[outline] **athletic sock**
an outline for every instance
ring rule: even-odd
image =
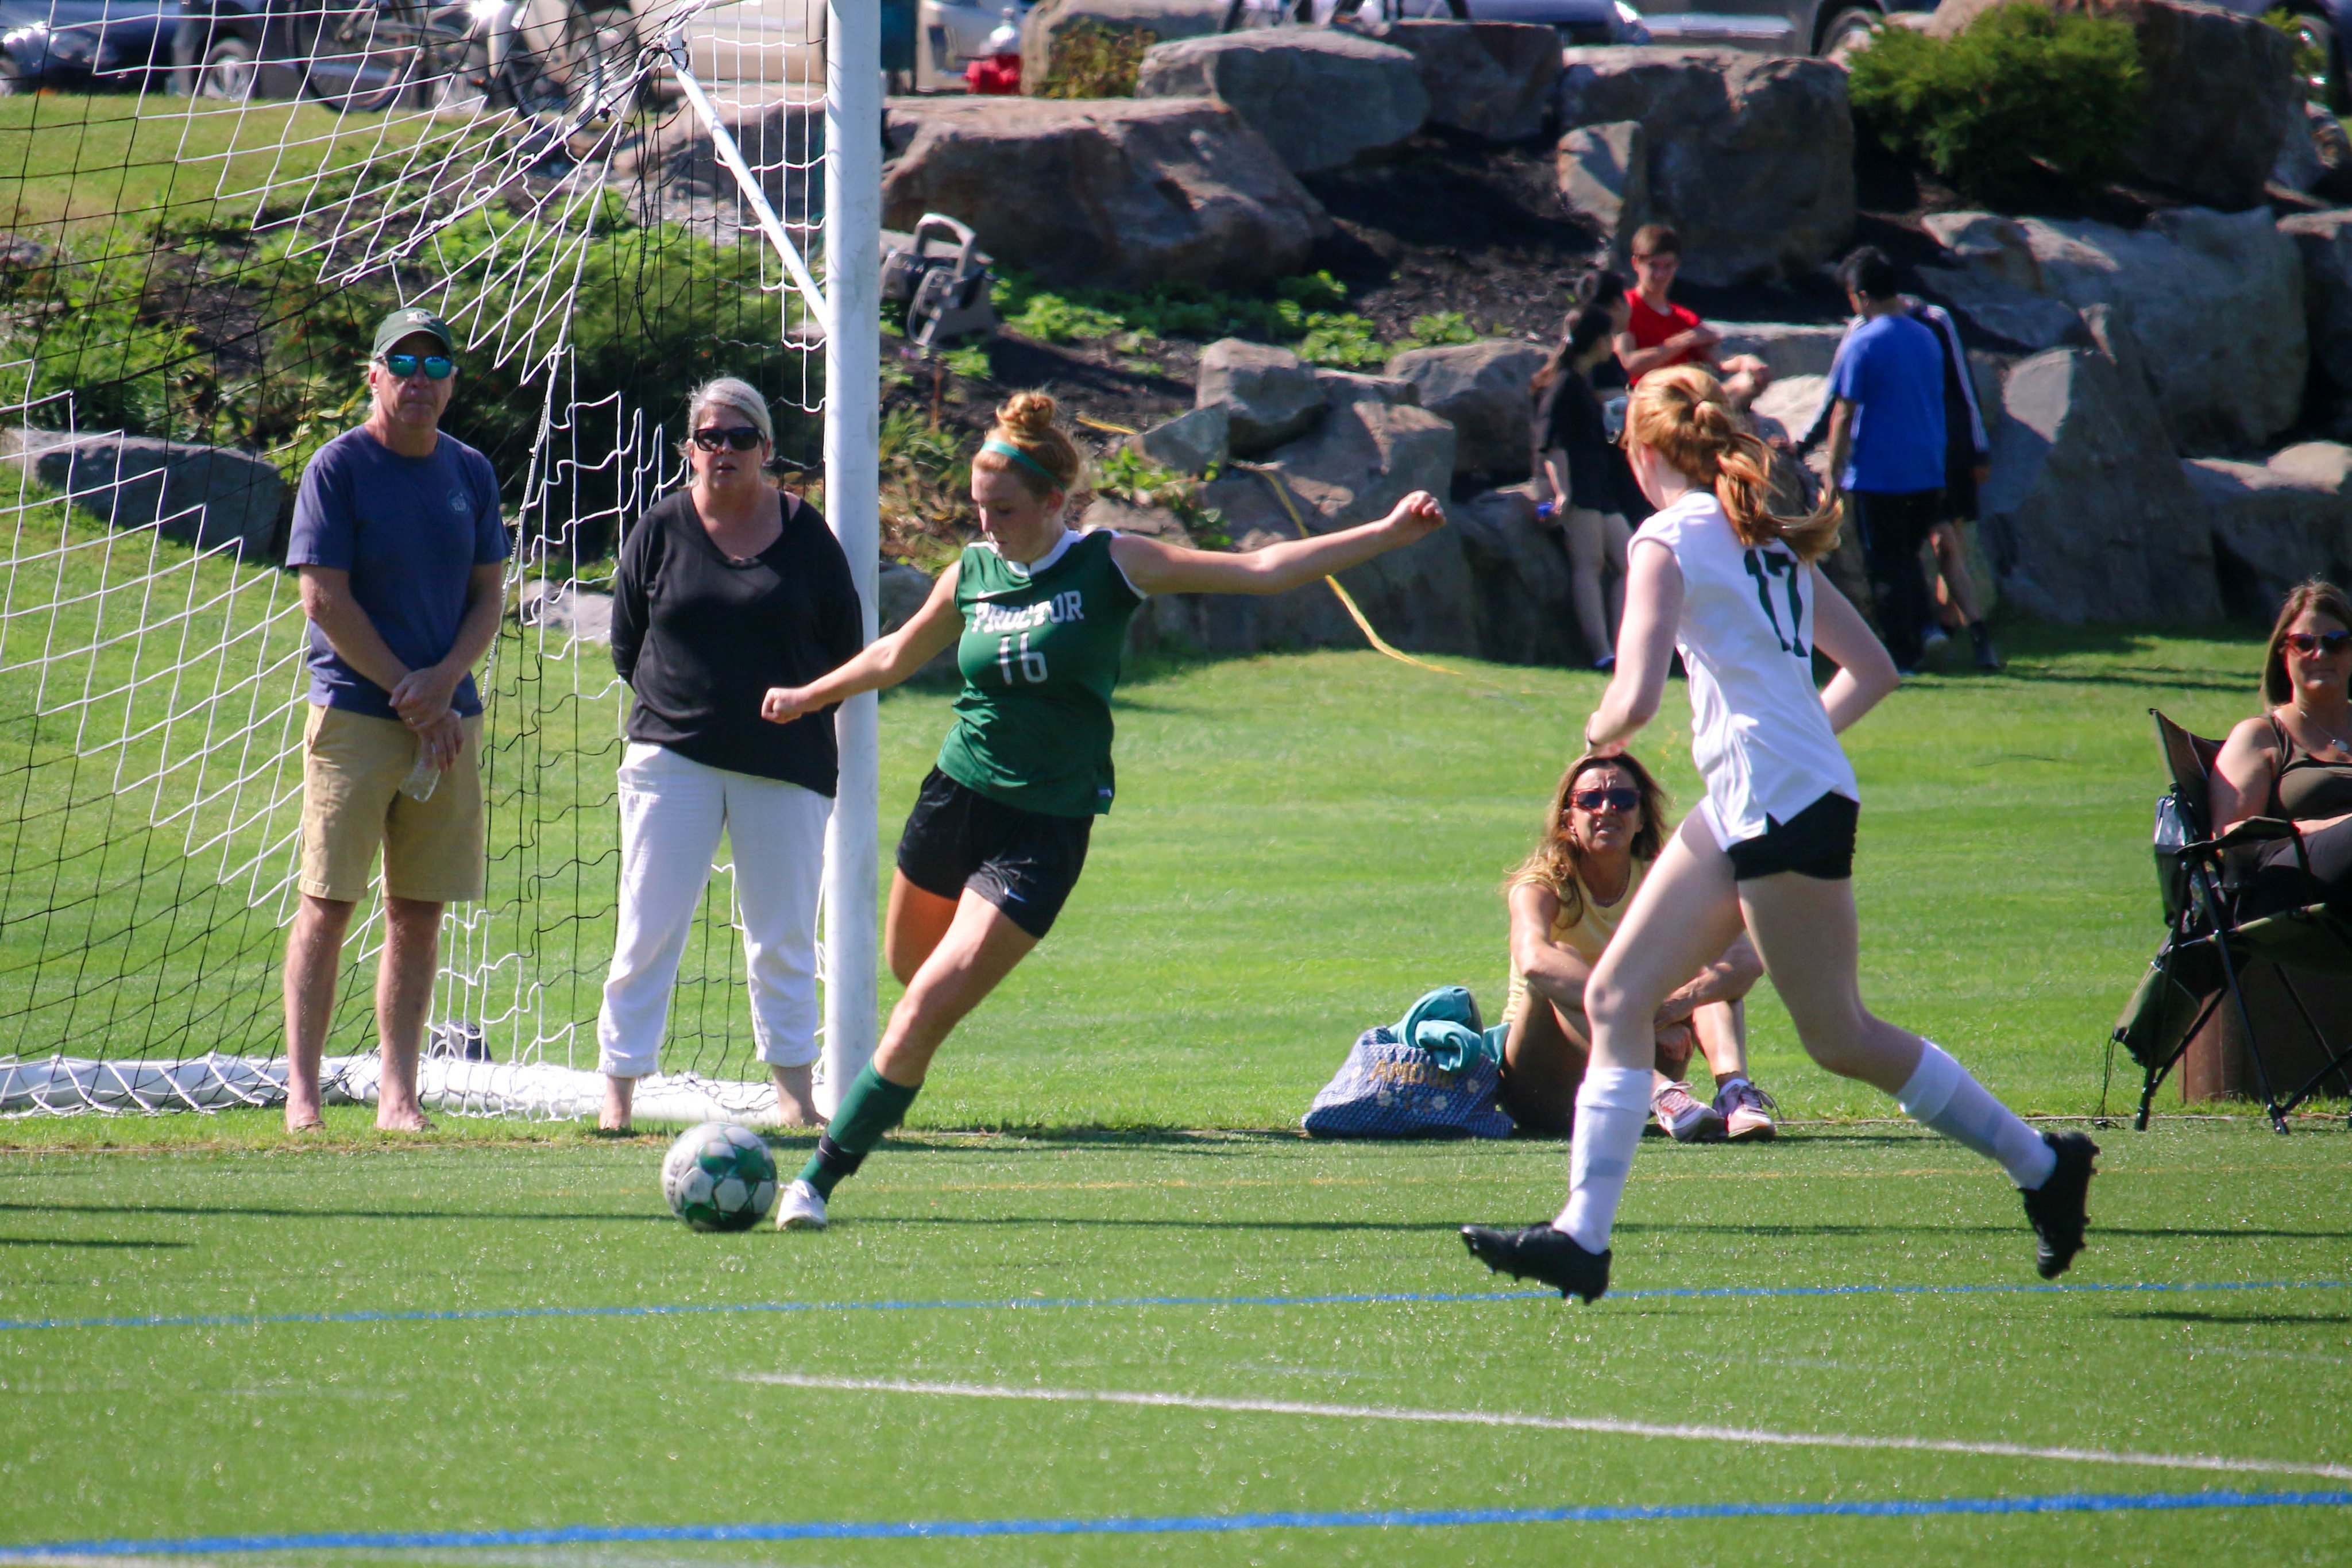
[[[1568,1203],[1552,1224],[1591,1253],[1606,1252],[1613,1221],[1650,1108],[1652,1075],[1651,1069],[1595,1067],[1587,1069],[1577,1097],[1570,1161],[1570,1190]]]
[[[901,1121],[919,1092],[919,1087],[904,1087],[887,1079],[869,1062],[848,1089],[799,1177],[828,1200],[838,1183],[854,1173],[875,1145]]]
[[[2055,1154],[2044,1139],[1988,1092],[1962,1066],[1932,1041],[1923,1040],[1921,1060],[1897,1097],[1902,1110],[1913,1119],[2002,1165],[2018,1187],[2030,1190],[2040,1188],[2055,1168]]]

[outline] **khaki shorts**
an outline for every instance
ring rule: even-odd
[[[402,722],[313,704],[306,729],[300,889],[309,896],[352,903],[366,898],[379,842],[384,849],[384,888],[392,897],[444,903],[481,899],[485,881],[485,821],[479,770],[482,719],[464,719],[464,745],[457,764],[442,775],[430,799],[421,804],[398,790],[417,759],[417,739]]]

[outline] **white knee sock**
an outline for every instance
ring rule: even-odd
[[[1924,1040],[1919,1064],[1898,1095],[1901,1109],[1913,1119],[2000,1163],[2020,1188],[2039,1189],[2055,1168],[2055,1155],[2042,1137],[1995,1099],[1952,1058],[1932,1041]]]
[[[1650,1108],[1652,1070],[1594,1066],[1587,1070],[1577,1097],[1570,1163],[1570,1191],[1568,1203],[1553,1224],[1591,1253],[1607,1250],[1611,1229]]]

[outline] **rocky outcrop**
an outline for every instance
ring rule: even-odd
[[[1489,340],[1477,342],[1410,350],[1393,356],[1387,366],[1389,376],[1412,383],[1419,391],[1419,405],[1451,422],[1456,430],[1455,469],[1460,473],[1524,474],[1530,460],[1531,379],[1549,356],[1541,347],[1515,340]]]
[[[2305,309],[2313,371],[2312,390],[2318,405],[2313,411],[2318,422],[2338,435],[2352,436],[2352,210],[2294,216],[2281,222],[2278,228],[2294,244],[2303,267]]]
[[[1454,470],[1454,430],[1445,421],[1423,409],[1365,398],[1334,405],[1315,431],[1273,452],[1262,469],[1241,469],[1202,488],[1202,500],[1220,510],[1234,538],[1244,547],[1307,533],[1319,534],[1377,520],[1414,489],[1444,496]],[[1384,637],[1401,647],[1473,654],[1479,650],[1475,591],[1460,531],[1449,526],[1413,545],[1341,574],[1339,579]],[[1186,600],[1190,622],[1177,633],[1213,651],[1247,651],[1283,647],[1363,647],[1363,637],[1330,590],[1318,583],[1272,598],[1210,595]]]
[[[1843,247],[1854,224],[1853,141],[1843,70],[1823,60],[1654,47],[1570,49],[1558,100],[1562,132],[1629,121],[1641,123],[1647,153],[1647,193],[1654,217],[1675,225],[1683,243],[1683,275],[1695,284],[1726,284],[1808,272]]]
[[[1522,142],[1541,134],[1552,110],[1552,99],[1563,66],[1559,36],[1549,26],[1525,23],[1406,19],[1369,29],[1371,37],[1411,52],[1428,100],[1427,122],[1500,143]]]
[[[2129,153],[2138,176],[2171,187],[2197,202],[2231,212],[2258,206],[2282,144],[2287,108],[2303,91],[2293,68],[2293,45],[2284,34],[2251,15],[2212,5],[2161,0],[2052,0],[2052,10],[2121,17],[2137,35],[2148,111],[2144,128]],[[2000,0],[1945,0],[1927,29],[1934,36],[1951,37]]]
[[[1222,404],[1196,408],[1141,432],[1129,439],[1129,445],[1149,460],[1172,471],[1196,477],[1225,463],[1230,453],[1230,416]]]
[[[1647,138],[1639,121],[1626,121],[1588,126],[1570,131],[1559,141],[1555,155],[1555,172],[1560,201],[1570,213],[1587,220],[1601,232],[1612,265],[1622,271],[1628,270],[1632,236],[1651,220]]]
[[[1328,405],[1335,406],[1350,402],[1368,401],[1419,406],[1421,390],[1413,383],[1397,378],[1316,367],[1313,373]]]
[[[2108,322],[2109,353],[2095,347],[2054,349],[2024,360],[2009,370],[1991,435],[1990,479],[1982,489],[1979,513],[1984,540],[2003,597],[2031,616],[2062,623],[2196,624],[2221,613],[2207,509],[2172,458],[2162,419],[2123,331]]]
[[[204,550],[230,549],[250,565],[282,560],[285,526],[291,518],[292,492],[273,464],[240,450],[112,433],[71,435],[27,429],[5,433],[5,454],[30,469],[40,483],[64,495],[76,509],[121,531],[156,528],[163,536]]]
[[[885,172],[884,226],[909,229],[925,212],[940,212],[973,226],[982,248],[999,262],[1062,286],[1138,289],[1182,282],[1212,287],[1252,287],[1303,269],[1315,239],[1329,230],[1328,216],[1262,140],[1225,105],[1207,100],[1059,100],[1003,97],[892,99],[888,104],[891,142],[903,150]]]
[[[2137,232],[2087,220],[2013,219],[1983,213],[1932,214],[1924,224],[1965,274],[2075,310],[2107,305],[2129,329],[2138,344],[2165,426],[2180,450],[2197,455],[2257,448],[2298,418],[2308,359],[2300,258],[2265,211],[2227,215],[2196,207],[2158,212]],[[1977,320],[1966,291],[1950,297],[1956,308]]]
[[[919,568],[906,563],[885,561],[879,566],[877,582],[877,636],[898,630],[927,602],[935,580]],[[952,642],[924,664],[910,679],[941,682],[957,677],[956,647]]]
[[[2288,447],[2260,463],[2194,458],[2181,465],[2194,491],[2210,507],[2214,547],[2221,560],[2221,581],[2233,601],[2228,608],[2248,617],[2268,620],[2293,585],[2312,575],[2344,576],[2352,559],[2352,447],[2317,440]]]
[[[583,589],[577,582],[556,583],[535,578],[523,585],[517,599],[516,618],[520,626],[541,628],[560,638],[609,645],[611,638],[612,595]]]
[[[1538,521],[1532,483],[1486,492],[1449,509],[1451,524],[1459,531],[1473,577],[1479,614],[1479,656],[1496,662],[1529,665],[1581,666],[1597,656],[1584,645],[1572,607],[1570,562],[1559,529]]]
[[[1143,46],[1214,34],[1223,27],[1227,0],[1045,0],[1029,11],[1021,25],[1022,92],[1033,97],[1040,94],[1053,70],[1058,47],[1074,33],[1091,29],[1116,36],[1136,36]]]
[[[611,182],[629,191],[638,220],[642,223],[713,221],[742,226],[751,225],[734,174],[719,161],[714,142],[697,115],[666,115],[626,135],[616,148],[611,168]],[[822,101],[748,106],[724,122],[773,209],[789,223],[815,225],[822,217],[824,112]]]
[[[1328,398],[1314,371],[1290,351],[1234,338],[1214,342],[1201,353],[1196,374],[1196,408],[1219,408],[1227,416],[1230,449],[1244,458],[1260,456],[1311,428],[1323,417]]]
[[[1844,326],[1759,322],[1720,324],[1722,338],[1717,353],[1719,361],[1747,354],[1762,359],[1776,378],[1827,375],[1832,368],[1837,346],[1844,333]]]
[[[1366,151],[1392,145],[1417,132],[1429,111],[1429,100],[1412,53],[1352,33],[1327,29],[1283,28],[1252,30],[1154,46],[1145,57],[1136,85],[1137,99],[1216,98],[1263,136],[1290,171],[1303,172],[1339,167]]]

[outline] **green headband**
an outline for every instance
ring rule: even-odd
[[[1068,484],[1034,458],[1013,445],[1001,439],[991,438],[984,441],[982,451],[985,453],[995,453],[1009,457],[1026,467],[1044,479],[1055,489],[1066,489]]]

